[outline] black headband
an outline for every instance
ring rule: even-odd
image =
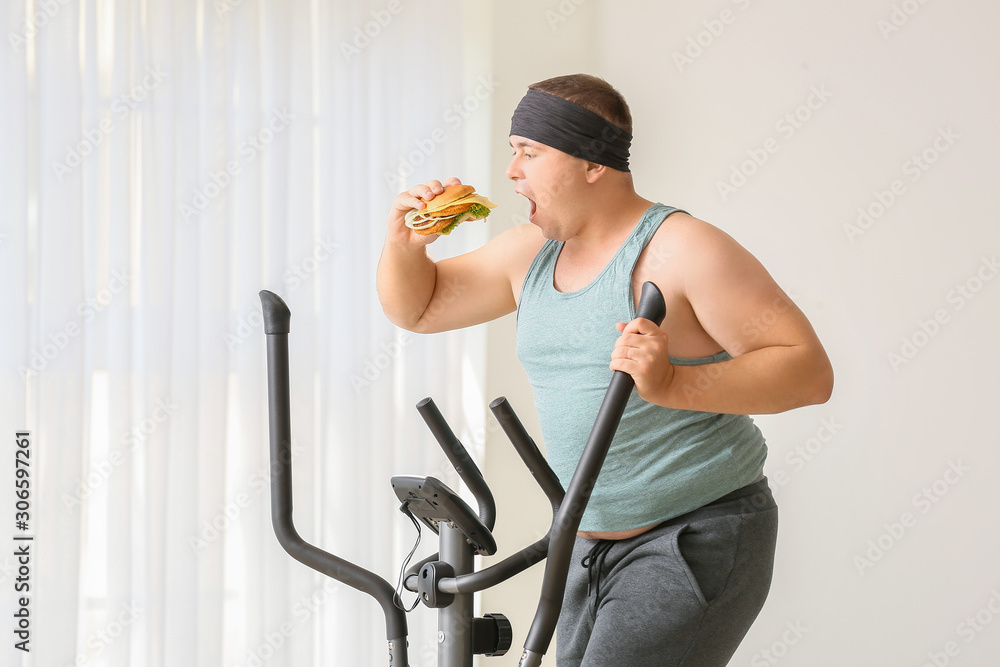
[[[582,159],[619,170],[628,172],[629,149],[632,137],[629,133],[590,110],[560,97],[530,88],[516,108],[512,117],[510,134],[525,137]]]

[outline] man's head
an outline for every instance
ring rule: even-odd
[[[531,85],[512,116],[510,138],[513,157],[505,175],[515,181],[515,191],[531,200],[531,219],[551,238],[562,237],[568,221],[579,219],[581,211],[592,211],[596,203],[606,199],[609,193],[625,192],[634,193],[628,164],[632,124],[630,111],[622,95],[603,79],[589,75],[579,74],[548,79]]]

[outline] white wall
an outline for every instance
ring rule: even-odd
[[[768,603],[731,665],[986,665],[1000,655],[1000,540],[994,511],[999,439],[993,424],[1000,359],[994,341],[1000,318],[1000,235],[995,194],[1000,136],[996,119],[1000,52],[991,45],[1000,6],[983,0],[949,3],[908,0],[826,3],[749,0],[630,2],[496,2],[493,27],[495,76],[503,84],[494,98],[491,198],[521,213],[503,173],[509,116],[527,84],[552,75],[584,71],[604,76],[626,95],[635,117],[633,167],[639,193],[680,207],[723,228],[758,256],[807,313],[827,347],[838,375],[834,397],[826,404],[757,420],[769,439],[768,473],[782,512],[774,585]],[[500,547],[510,552],[546,530],[546,501],[532,484],[501,436],[488,441],[485,473],[498,490]],[[509,318],[489,328],[488,396],[506,394],[525,417],[532,414],[530,393],[513,355],[513,324]],[[483,663],[514,666],[535,606],[540,568],[484,596],[484,611],[503,611],[515,621],[515,647],[507,658]],[[507,212],[492,225],[497,232],[517,220]],[[871,209],[872,219],[858,222],[860,208]],[[509,524],[519,512],[527,524]]]

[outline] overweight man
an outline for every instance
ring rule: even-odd
[[[623,97],[604,80],[588,75],[569,75],[532,84],[513,113],[509,140],[512,154],[506,173],[516,193],[526,198],[530,223],[509,229],[474,251],[435,263],[425,249],[438,235],[420,235],[405,225],[404,216],[459,180],[430,181],[399,194],[391,206],[377,277],[378,294],[388,319],[404,329],[427,334],[475,325],[517,312],[516,352],[531,382],[548,460],[565,487],[569,482],[614,370],[625,371],[636,385],[579,528],[557,632],[558,667],[720,667],[726,665],[761,609],[770,587],[777,531],[777,509],[763,472],[767,444],[749,415],[780,412],[829,400],[833,384],[832,366],[811,324],[755,257],[719,229],[675,207],[648,200],[635,191],[628,161],[632,138],[631,114]],[[664,296],[667,312],[660,326],[634,315],[643,282],[655,282]]]

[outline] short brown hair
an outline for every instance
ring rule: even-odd
[[[529,85],[528,88],[555,95],[584,107],[618,126],[630,135],[632,134],[632,117],[627,103],[622,95],[604,79],[589,74],[575,74],[551,78]]]

